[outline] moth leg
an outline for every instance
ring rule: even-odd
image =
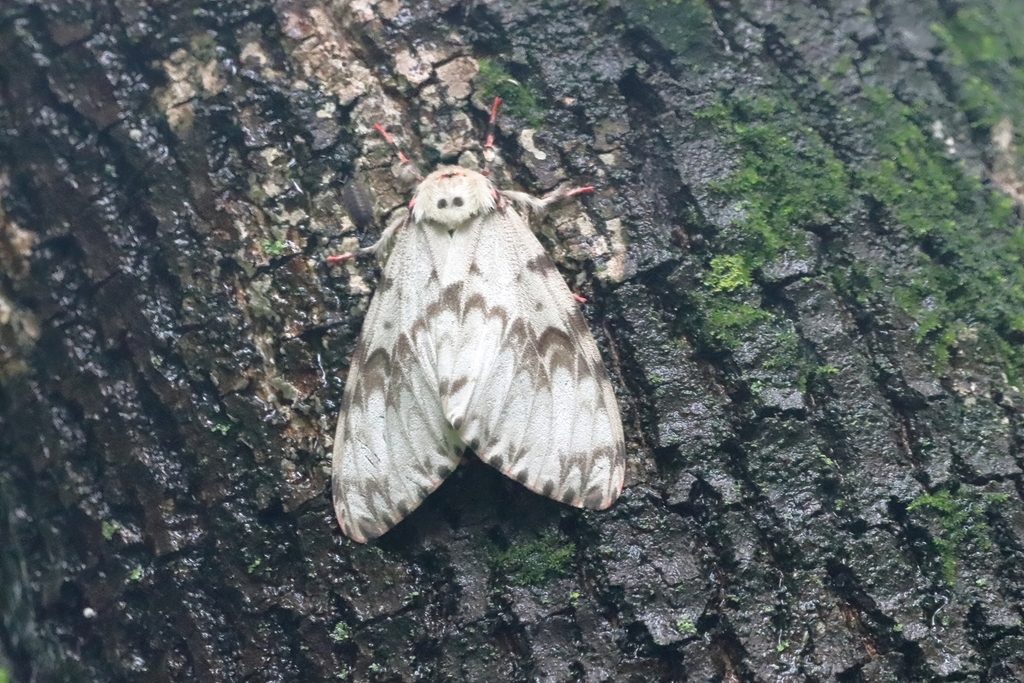
[[[374,128],[380,133],[387,143],[393,146],[402,165],[403,169],[409,169],[417,181],[423,181],[423,176],[415,166],[404,154],[396,142],[392,137],[379,123],[375,123]]]
[[[378,241],[372,245],[359,250],[359,254],[378,254],[384,250],[398,229],[410,221],[412,215],[411,210],[408,214],[399,217],[392,221],[382,234]]]
[[[392,221],[382,234],[378,241],[368,247],[364,247],[352,252],[348,252],[338,255],[334,255],[326,257],[325,261],[331,264],[342,262],[360,256],[373,255],[377,255],[384,250],[398,229],[411,220],[411,213],[400,217]]]
[[[541,197],[535,197],[527,193],[515,191],[502,191],[498,193],[522,209],[538,215],[542,214],[554,203],[582,194],[593,192],[594,186],[571,188],[559,188]]]
[[[483,176],[488,176],[490,171],[490,165],[494,160],[496,156],[494,149],[494,133],[496,122],[496,114],[501,101],[500,97],[495,97],[492,105],[488,127],[488,130],[483,148],[484,165],[483,172]]]

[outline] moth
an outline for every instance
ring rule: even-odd
[[[443,166],[419,181],[405,217],[391,223],[374,246],[359,251],[376,254],[394,238],[352,358],[333,446],[332,483],[335,512],[343,533],[361,543],[385,533],[413,510],[456,468],[465,449],[531,490],[573,506],[600,509],[610,506],[621,492],[625,466],[624,438],[618,406],[599,351],[572,293],[523,216],[540,213],[552,203],[593,189],[560,190],[540,198],[521,192],[497,189],[486,174],[457,166]],[[493,153],[493,126],[499,100],[495,100],[484,154]],[[392,138],[378,124],[377,128],[392,145]]]

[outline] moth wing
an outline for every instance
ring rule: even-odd
[[[575,506],[601,509],[613,504],[621,491],[625,465],[623,429],[616,399],[595,341],[565,281],[524,220],[509,207],[482,217],[464,237],[462,261],[468,264],[459,291],[459,325],[438,320],[438,375],[446,417],[481,459],[536,492]]]
[[[400,230],[368,310],[348,374],[334,444],[332,464],[332,486],[336,516],[343,533],[361,543],[385,533],[419,505],[458,464],[462,445],[444,415],[437,386],[434,353],[426,312],[436,306],[439,287],[429,235],[413,223]]]

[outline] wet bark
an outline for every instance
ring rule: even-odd
[[[1024,242],[1019,214],[1024,16],[1015,2],[542,2],[144,2],[6,2],[0,12],[0,643],[12,681],[852,681],[1019,680],[1024,674],[1024,508],[1021,501]],[[372,239],[408,196],[371,124],[383,122],[424,168],[479,148],[490,97],[506,100],[498,128],[502,184],[540,194],[561,182],[597,185],[595,194],[546,218],[540,231],[576,291],[614,378],[626,425],[629,465],[624,496],[607,512],[578,511],[535,495],[478,462],[464,465],[395,530],[365,547],[344,538],[331,517],[328,455],[350,353],[378,271],[371,262],[328,267],[323,257]]]

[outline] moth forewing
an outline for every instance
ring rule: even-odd
[[[398,225],[378,289],[371,302],[349,371],[333,453],[333,494],[340,527],[360,543],[384,533],[421,503],[455,467],[466,444],[480,459],[536,492],[578,507],[606,508],[621,492],[625,462],[623,432],[615,396],[594,340],[567,285],[513,203],[539,208],[575,192],[560,192],[545,198],[498,192],[483,174],[460,167],[442,167],[424,178],[415,191],[409,219]]]
[[[454,356],[484,360],[441,379],[460,391],[449,398],[446,418],[459,425],[460,437],[474,448],[479,457],[535,491],[577,506],[606,507],[619,495],[624,467],[624,448],[618,407],[596,345],[569,289],[525,221],[514,210],[494,211],[480,219],[478,229],[466,235],[475,242],[462,301],[467,325],[461,326],[462,340],[455,347]],[[471,397],[454,403],[450,400],[461,395]]]

